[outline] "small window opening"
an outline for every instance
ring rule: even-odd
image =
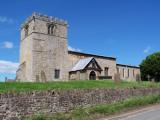
[[[29,36],[28,35],[29,27],[27,24],[24,29],[25,31],[25,37]]]
[[[133,68],[133,78],[135,76],[135,72]]]
[[[92,64],[93,69],[94,68],[96,68],[96,65],[94,61]]]
[[[105,72],[105,76],[109,76],[108,75],[109,68],[107,67],[104,68]]]
[[[119,68],[117,68],[117,74],[121,73],[119,72]]]
[[[53,35],[55,30],[55,25],[51,24],[49,25],[48,26],[48,34]]]
[[[55,69],[55,79],[59,79],[60,77],[60,70],[59,69]]]
[[[125,72],[123,67],[123,79],[124,77],[124,72]]]

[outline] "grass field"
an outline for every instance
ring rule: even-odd
[[[82,89],[99,88],[124,88],[141,87],[160,87],[160,85],[159,83],[143,82],[124,82],[124,81],[118,84],[117,84],[112,80],[99,80],[95,81],[77,81],[59,82],[55,82],[37,83],[20,83],[16,82],[12,83],[0,83],[0,90],[1,94],[3,92],[14,91],[21,92],[26,91],[43,90],[60,89]]]

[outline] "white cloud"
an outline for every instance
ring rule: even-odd
[[[5,48],[9,49],[13,48],[14,44],[12,42],[6,41],[3,43],[3,48]]]
[[[147,53],[151,50],[151,46],[147,46],[144,50],[143,53]]]
[[[0,17],[0,23],[13,23],[14,22],[13,19],[1,16]]]
[[[18,69],[19,63],[12,62],[10,61],[0,60],[0,73],[11,74],[15,74],[17,69]]]
[[[78,52],[82,51],[78,48],[74,48],[70,46],[68,46],[68,50]]]

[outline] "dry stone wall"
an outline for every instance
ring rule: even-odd
[[[4,93],[0,94],[0,120],[22,120],[31,115],[40,113],[49,115],[50,114],[58,112],[66,112],[78,107],[87,107],[103,103],[111,103],[119,101],[135,96],[145,95],[154,94],[160,94],[160,88],[148,88],[150,89],[142,88],[127,88],[125,89],[85,89],[65,90],[58,90],[38,91],[30,92],[16,93],[12,93],[12,92],[8,93]]]

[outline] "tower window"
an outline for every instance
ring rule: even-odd
[[[59,69],[55,69],[55,79],[59,79],[60,77],[60,70]]]
[[[28,36],[29,26],[30,25],[26,25],[24,29],[25,33],[25,37],[27,37]]]
[[[48,34],[50,34],[50,26],[48,26]]]
[[[128,78],[130,76],[129,72],[129,68],[128,71]]]
[[[48,24],[48,34],[53,35],[55,31],[55,25],[54,24],[50,24],[49,26]]]

